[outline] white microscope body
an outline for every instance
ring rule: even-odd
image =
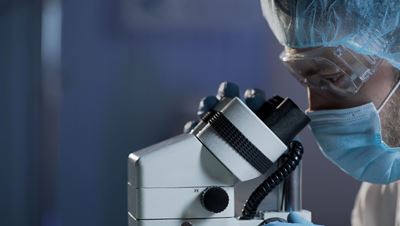
[[[239,181],[245,181],[256,178],[266,173],[269,168],[287,150],[287,146],[250,110],[238,98],[222,100],[214,110],[215,114],[202,122],[189,134],[183,134],[136,152],[129,155],[128,166],[128,210],[129,226],[251,226],[258,226],[264,219],[272,216],[286,218],[287,213],[269,213],[256,219],[246,220],[239,220],[234,213],[234,185]],[[309,212],[304,212],[306,219],[311,217]],[[231,143],[238,140],[241,142]]]

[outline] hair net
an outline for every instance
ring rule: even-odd
[[[368,55],[375,55],[387,60],[400,70],[400,0],[261,0],[263,13],[276,37],[282,45],[293,48],[304,48],[321,46],[332,47],[342,45],[358,53]]]

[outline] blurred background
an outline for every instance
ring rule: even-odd
[[[277,58],[282,48],[274,38],[262,16],[259,1],[223,0],[67,0],[0,0],[0,199],[0,225],[15,226],[127,226],[126,184],[127,170],[127,154],[181,133],[184,123],[196,118],[197,105],[202,97],[216,94],[219,83],[226,80],[239,84],[244,92],[245,88],[257,87],[265,90],[268,96],[275,94],[290,97],[304,109],[307,107],[305,90],[288,73]],[[350,214],[359,184],[336,168],[323,157],[308,130],[301,135],[306,149],[303,166],[303,207],[313,212],[315,222],[327,225],[350,225]]]

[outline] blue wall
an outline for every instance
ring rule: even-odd
[[[40,176],[39,172],[41,161],[40,157],[41,133],[41,78],[40,57],[41,1],[33,1],[28,3],[23,1],[1,1],[0,6],[0,225],[10,225],[15,226],[36,225],[40,224],[41,207],[40,198]]]

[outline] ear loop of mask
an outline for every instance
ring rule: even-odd
[[[378,111],[379,114],[380,112],[383,108],[385,105],[394,94],[397,90],[400,85],[400,80],[399,75],[398,73],[398,78],[397,78],[398,80],[394,87],[393,88],[390,92],[386,97],[382,103],[379,107],[377,111]]]

